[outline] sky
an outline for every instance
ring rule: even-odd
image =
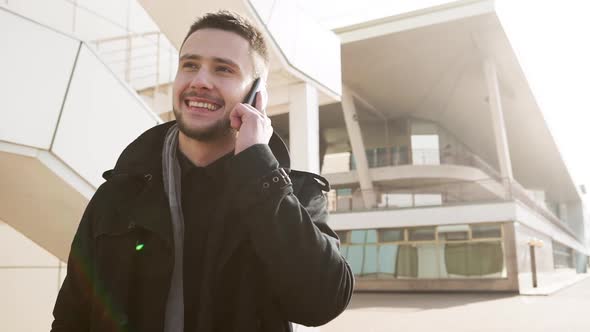
[[[539,107],[574,179],[576,184],[584,184],[590,190],[590,155],[588,147],[590,140],[590,103],[588,99],[590,82],[590,47],[588,35],[590,31],[590,21],[588,17],[589,2],[576,0],[544,1],[521,0],[517,1],[497,1],[497,13],[520,63]],[[585,197],[588,203],[590,194]]]
[[[575,0],[495,0],[496,12],[509,39],[541,111],[576,185],[584,184],[590,191],[590,104],[588,100],[590,83],[590,2]],[[327,28],[331,29],[453,2],[437,0],[354,0],[298,0],[299,6]],[[584,198],[590,204],[590,192]]]

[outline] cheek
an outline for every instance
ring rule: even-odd
[[[245,95],[248,91],[247,90],[248,86],[239,82],[232,81],[230,84],[226,84],[223,92],[223,96],[226,102],[233,104],[241,103]]]
[[[173,89],[176,91],[182,90],[187,84],[189,81],[186,75],[183,75],[179,73],[176,77],[173,84]]]
[[[179,102],[179,99],[182,92],[188,87],[188,83],[189,81],[185,79],[179,74],[173,83],[172,88],[173,103],[176,104]]]

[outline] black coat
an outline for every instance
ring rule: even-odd
[[[278,136],[274,135],[269,145],[255,145],[232,158],[223,199],[213,208],[216,216],[207,238],[198,321],[200,331],[291,331],[291,322],[309,326],[324,325],[343,311],[351,298],[354,280],[351,269],[340,254],[337,236],[327,225],[327,202],[323,191],[329,188],[325,179],[311,173],[290,171],[287,150]],[[161,156],[164,136],[171,122],[148,130],[125,149],[113,170],[105,173],[106,182],[100,186],[86,208],[72,245],[68,263],[68,272],[55,304],[52,331],[123,331],[136,332],[163,331],[165,310],[174,259],[171,220],[167,198],[163,190]]]

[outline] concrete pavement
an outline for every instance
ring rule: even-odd
[[[341,316],[321,328],[321,332],[380,332],[389,331],[420,332],[424,331],[475,332],[521,331],[526,332],[590,332],[590,280],[588,278],[574,285],[547,296],[526,296],[514,294],[482,293],[355,293],[349,307]]]

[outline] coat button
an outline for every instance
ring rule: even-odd
[[[266,189],[267,189],[271,186],[270,185],[268,182],[264,182],[263,184],[263,188]]]
[[[279,177],[273,177],[272,181],[273,179],[273,183],[274,181],[275,183],[279,182]]]

